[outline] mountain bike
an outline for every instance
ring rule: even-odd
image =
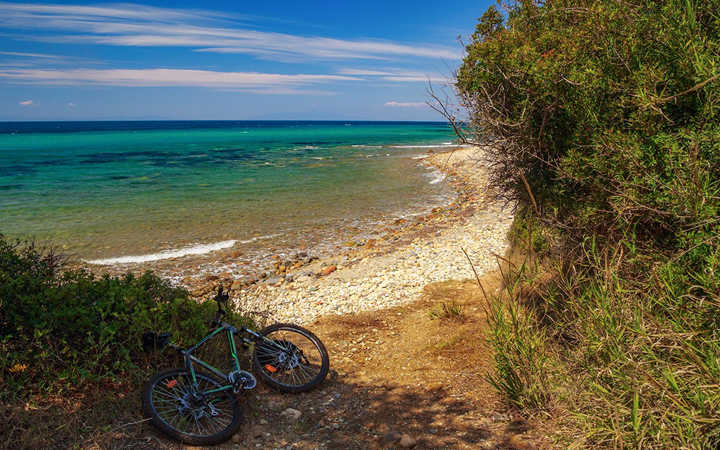
[[[170,342],[170,333],[146,333],[143,337],[143,346],[158,349],[167,346],[179,352],[184,360],[184,367],[172,369],[154,375],[145,385],[142,392],[143,411],[157,429],[175,439],[190,445],[214,445],[228,440],[240,427],[242,420],[242,408],[236,395],[256,387],[257,381],[253,374],[241,369],[234,337],[239,336],[244,347],[253,346],[253,371],[269,386],[282,392],[293,393],[305,392],[318,386],[327,376],[329,369],[329,358],[325,346],[313,333],[297,325],[277,323],[257,332],[245,327],[237,328],[221,320],[226,313],[222,306],[230,298],[220,285],[215,299],[219,308],[210,326],[215,329],[191,348],[183,349]],[[227,339],[232,369],[226,374],[192,354],[205,343],[224,332]],[[208,371],[198,370],[197,366]]]

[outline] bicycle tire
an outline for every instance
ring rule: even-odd
[[[175,368],[155,374],[145,385],[142,392],[142,406],[145,416],[151,419],[151,424],[166,435],[178,441],[191,445],[215,445],[229,440],[241,426],[243,413],[241,405],[230,391],[223,391],[216,394],[225,398],[232,411],[232,417],[226,426],[216,433],[204,435],[200,433],[189,433],[173,426],[172,422],[163,417],[158,410],[159,406],[162,402],[170,403],[165,408],[170,412],[173,407],[173,400],[157,388],[167,391],[167,387],[164,388],[158,385],[165,380],[191,379],[188,369]],[[195,371],[196,379],[219,388],[223,383],[206,373]],[[180,404],[179,398],[175,404]]]
[[[253,354],[253,364],[255,371],[259,378],[271,387],[285,393],[297,393],[309,391],[319,385],[326,377],[329,371],[329,357],[325,347],[318,337],[308,330],[296,325],[279,323],[266,327],[258,333],[266,337],[276,332],[283,331],[290,333],[294,333],[307,339],[318,352],[320,361],[318,373],[307,381],[299,384],[284,383],[275,378],[275,374],[268,370],[269,347],[263,346],[262,342],[256,342]],[[275,339],[276,342],[288,342]],[[311,367],[311,365],[304,365],[301,367]],[[288,370],[295,370],[296,367]]]

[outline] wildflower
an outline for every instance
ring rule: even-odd
[[[26,364],[16,364],[8,370],[12,373],[21,373],[25,371],[28,367]]]

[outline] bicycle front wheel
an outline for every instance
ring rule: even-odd
[[[186,369],[173,369],[155,375],[145,385],[142,396],[144,413],[155,427],[172,438],[191,445],[215,445],[230,439],[240,426],[242,419],[242,408],[229,390],[208,394],[202,394],[206,391],[221,387],[221,383],[208,374],[196,371],[197,390],[193,389],[190,372]]]
[[[321,341],[311,332],[301,327],[290,324],[275,324],[264,329],[259,332],[265,339],[258,340],[255,344],[253,359],[255,371],[261,379],[274,388],[283,392],[293,393],[304,392],[314,388],[324,380],[329,371],[329,359],[327,351]]]

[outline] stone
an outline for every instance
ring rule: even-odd
[[[386,433],[382,436],[381,441],[382,444],[386,446],[394,444],[402,439],[403,435],[395,431],[391,431],[391,432]]]
[[[250,436],[256,439],[262,437],[264,433],[264,429],[263,427],[259,425],[254,425],[250,430]]]
[[[337,270],[337,266],[333,265],[325,267],[320,271],[320,275],[323,276],[329,275]]]
[[[281,412],[280,416],[286,420],[289,421],[296,421],[301,417],[302,413],[298,410],[292,408],[288,408]]]
[[[403,434],[398,444],[402,447],[405,448],[409,448],[413,447],[418,443],[415,439],[410,436],[406,434]]]

